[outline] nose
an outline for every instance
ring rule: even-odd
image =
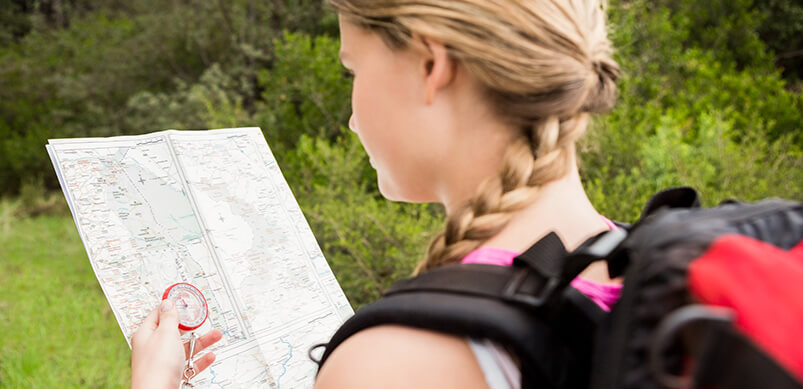
[[[348,124],[349,129],[353,131],[353,132],[357,132],[357,125],[355,116],[352,112],[352,114],[350,117]]]

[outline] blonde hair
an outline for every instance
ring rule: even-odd
[[[515,213],[535,201],[542,186],[567,174],[571,166],[575,142],[585,133],[589,113],[601,113],[612,109],[616,99],[616,81],[619,76],[619,66],[612,58],[612,46],[607,36],[604,0],[328,0],[342,16],[356,24],[378,33],[390,48],[401,49],[414,44],[414,36],[425,36],[443,43],[452,58],[461,63],[483,86],[491,104],[500,117],[521,129],[521,134],[508,146],[500,174],[485,181],[472,199],[448,216],[444,230],[434,238],[423,261],[419,262],[416,273],[445,264],[457,262],[503,229]]]

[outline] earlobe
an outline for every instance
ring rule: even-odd
[[[447,48],[441,43],[424,37],[423,42],[428,51],[428,55],[424,63],[424,69],[426,76],[426,105],[433,104],[436,94],[451,84],[455,76],[456,70],[455,65],[455,61],[449,56]]]

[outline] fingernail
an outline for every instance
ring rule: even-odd
[[[161,304],[161,308],[160,308],[162,312],[166,312],[170,310],[172,308],[172,304],[171,301],[166,299],[167,300],[163,300]]]

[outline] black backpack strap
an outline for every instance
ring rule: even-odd
[[[560,276],[564,259],[568,254],[558,235],[554,232],[550,232],[514,259],[514,265],[519,266],[525,266],[534,269],[539,273],[547,277],[556,277]]]
[[[598,235],[590,239],[584,243],[564,259],[562,264],[561,279],[565,282],[569,282],[579,275],[583,271],[592,263],[601,260],[607,260],[610,268],[610,264],[609,257],[621,244],[628,236],[628,230],[624,228],[618,228]]]
[[[606,315],[598,305],[573,288],[568,288],[570,280],[564,282],[563,260],[567,254],[557,235],[551,233],[514,260],[514,267],[473,264],[455,264],[433,269],[416,277],[401,281],[389,288],[381,300],[361,309],[338,330],[327,346],[319,363],[323,364],[337,346],[355,333],[370,327],[386,324],[395,324],[473,338],[486,338],[511,348],[522,363],[523,387],[556,388],[582,387],[587,384],[591,353],[596,327]]]
[[[514,266],[509,267],[492,265],[468,264],[454,264],[434,269],[415,277],[400,281],[386,291],[385,296],[403,293],[415,293],[421,291],[433,291],[499,299],[514,304],[522,305],[532,309],[542,308],[548,298],[555,294],[557,285],[561,284],[562,261],[567,255],[566,250],[555,233],[550,233],[522,254],[514,259]]]
[[[574,252],[568,254],[557,235],[553,231],[515,258],[512,268],[492,265],[458,264],[437,268],[413,278],[400,281],[387,290],[385,295],[423,291],[436,291],[494,298],[531,309],[551,309],[547,305],[560,304],[566,300],[565,288],[584,270],[593,262],[601,260],[624,240],[627,234],[622,228],[599,234],[586,241]]]
[[[385,293],[385,297],[400,294],[426,292],[437,292],[489,298],[496,298],[513,303],[519,302],[515,295],[517,283],[515,282],[519,274],[527,273],[528,269],[478,264],[454,264],[433,269],[412,278],[402,280],[393,285]],[[536,278],[529,278],[528,284],[537,282]]]
[[[582,388],[581,382],[587,383],[589,368],[580,369],[575,366],[590,367],[590,361],[581,360],[558,334],[556,330],[532,311],[494,299],[460,294],[422,291],[415,293],[401,293],[388,296],[361,309],[338,330],[327,345],[320,362],[321,366],[337,347],[352,335],[365,329],[381,325],[392,324],[479,339],[487,339],[510,348],[516,354],[521,366],[523,388]]]

